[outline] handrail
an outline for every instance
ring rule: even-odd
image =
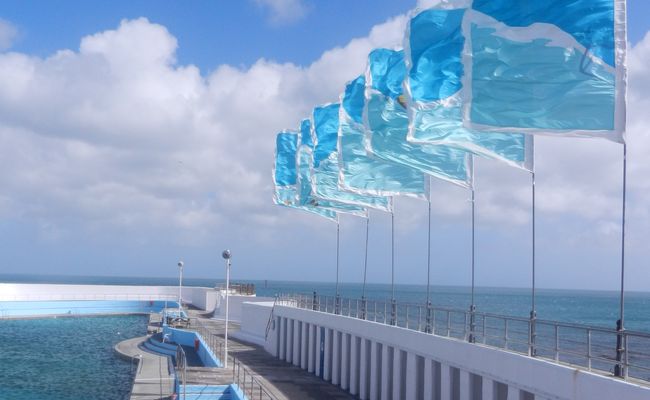
[[[269,392],[258,379],[256,379],[249,369],[244,366],[234,355],[229,354],[228,357],[233,366],[233,383],[237,384],[242,390],[249,400],[279,400]],[[203,338],[211,349],[221,361],[224,361],[224,349],[223,340],[209,329],[200,319],[192,318],[191,328],[197,331]]]
[[[239,386],[249,400],[279,400],[275,396],[268,392],[266,388],[255,378],[254,374],[232,355],[231,359],[233,367],[233,382]],[[246,378],[248,374],[249,379]]]
[[[178,345],[176,351],[176,370],[179,375],[180,373],[180,379],[179,383],[182,387],[182,395],[183,400],[186,400],[187,373],[186,369],[187,365],[187,360],[185,352],[181,345]]]
[[[271,311],[269,315],[269,318],[267,322],[265,333],[265,342],[268,338],[268,337],[272,324],[274,316],[274,311],[278,300],[278,296],[276,295],[274,299],[273,305]]]
[[[557,363],[562,363],[585,368],[590,371],[614,374],[614,369],[617,365],[624,369],[623,379],[630,377],[650,383],[650,333],[629,330],[621,331],[604,327],[506,315],[410,303],[392,303],[388,301],[344,298],[314,294],[310,295],[302,294],[280,295],[275,304],[335,314],[337,310],[341,316],[362,319],[384,324],[390,324],[395,310],[395,326],[435,335],[469,341],[474,343],[543,359]],[[624,359],[617,362],[615,342],[618,338],[623,338]]]

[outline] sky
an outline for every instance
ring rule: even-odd
[[[399,47],[408,13],[417,1],[369,0],[354,1],[264,0],[180,2],[164,1],[3,1],[0,7],[0,273],[139,276],[175,276],[177,260],[185,260],[185,276],[223,279],[222,249],[233,251],[233,279],[333,281],[335,277],[336,225],[318,217],[273,205],[271,173],[275,133],[296,126],[316,105],[337,100],[346,82],[364,71],[366,54],[375,47]],[[538,138],[536,142],[537,198],[537,282],[539,287],[617,290],[620,280],[621,145],[594,139]],[[480,286],[529,287],[531,248],[530,175],[489,160],[476,161],[477,258],[475,283]],[[627,288],[650,292],[650,246],[650,113],[650,1],[629,0],[628,204],[626,262]],[[470,206],[466,190],[434,181],[432,228],[432,282],[441,285],[468,285],[470,281]],[[398,198],[395,204],[397,283],[424,283],[426,279],[427,204],[419,200]],[[344,216],[341,220],[341,281],[359,282],[362,277],[365,220]],[[370,247],[368,281],[386,283],[390,280],[390,215],[370,212]]]

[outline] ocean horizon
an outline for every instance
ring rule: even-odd
[[[615,328],[619,313],[619,293],[615,291],[574,289],[557,289],[537,288],[536,293],[536,310],[538,319],[611,328]],[[178,286],[178,277],[140,277],[106,276],[9,274],[0,274],[0,283],[11,283],[133,285]],[[531,310],[531,288],[493,287],[476,286],[475,291],[475,303],[477,311],[510,316],[528,318]],[[335,282],[256,280],[233,280],[234,283],[255,283],[257,296],[273,297],[279,294],[310,294],[314,292],[320,295],[334,296],[336,292]],[[627,330],[650,332],[650,292],[625,291],[625,321]],[[469,308],[471,301],[469,286],[451,286],[431,285],[430,299],[433,306],[464,310]],[[426,285],[408,284],[395,284],[395,298],[399,303],[426,304]],[[384,283],[367,283],[365,296],[370,300],[384,301],[391,298],[391,285]],[[360,299],[363,292],[363,284],[344,282],[339,284],[339,290],[342,298]],[[223,279],[193,278],[183,277],[183,285],[212,287],[224,284]]]

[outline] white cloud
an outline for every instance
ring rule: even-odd
[[[364,70],[364,55],[374,46],[399,44],[400,18],[373,30],[369,37],[352,41],[350,45],[327,52],[308,68],[260,60],[247,69],[222,65],[205,78],[196,67],[176,65],[175,54],[178,44],[165,28],[142,19],[122,21],[118,28],[82,38],[79,51],[60,51],[45,59],[18,53],[0,54],[0,156],[7,167],[0,172],[0,184],[3,188],[0,212],[39,222],[50,232],[75,220],[90,230],[114,229],[143,231],[168,226],[180,232],[203,232],[207,235],[227,223],[235,222],[246,227],[258,223],[270,225],[277,221],[277,209],[271,205],[270,173],[275,132],[294,125],[317,103],[334,100],[346,80]],[[334,73],[342,68],[349,72]],[[193,235],[197,241],[203,235]]]
[[[179,43],[164,27],[142,19],[123,21],[118,28],[82,38],[79,51],[61,51],[45,59],[18,53],[0,54],[0,157],[6,167],[0,171],[0,214],[36,221],[59,237],[72,220],[90,231],[116,230],[146,233],[152,230],[173,229],[186,243],[205,240],[226,225],[266,235],[286,220],[287,211],[296,219],[313,222],[314,218],[272,206],[270,173],[275,132],[294,126],[317,104],[336,100],[344,83],[364,70],[366,54],[374,47],[399,47],[406,18],[401,16],[374,27],[367,37],[352,39],[346,46],[325,51],[317,61],[306,67],[260,59],[248,68],[223,65],[206,77],[193,65],[177,65],[175,53]],[[601,232],[610,234],[618,222],[620,207],[620,146],[604,141],[542,138],[537,141],[538,203],[540,213],[598,222]],[[650,35],[630,50],[629,161],[630,216],[636,229],[646,233],[649,215],[642,199],[650,197],[649,133],[650,83],[647,72],[650,49]],[[480,224],[523,224],[529,222],[530,198],[529,175],[488,160],[477,162],[477,208]],[[469,206],[467,192],[438,183],[434,191],[434,211],[450,220],[465,218]],[[410,211],[401,225],[414,225],[425,216],[426,208],[406,202],[402,209]]]
[[[0,18],[0,51],[6,50],[12,46],[14,41],[16,38],[18,32],[15,26],[10,22]]]
[[[268,11],[269,15],[269,21],[273,24],[277,25],[291,23],[301,19],[309,12],[309,7],[305,2],[305,0],[255,0],[258,5]]]

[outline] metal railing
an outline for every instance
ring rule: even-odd
[[[185,352],[182,347],[183,346],[178,345],[176,351],[176,370],[177,378],[179,383],[179,387],[182,391],[182,399],[186,399],[187,374],[186,368],[187,366],[187,360]],[[177,393],[177,395],[181,396],[181,393]]]
[[[191,319],[190,329],[194,330],[202,337],[204,341],[221,362],[225,361],[224,360],[224,344],[222,340],[214,333],[209,330],[199,319]]]
[[[229,293],[239,295],[253,295],[256,293],[255,284],[247,283],[232,283],[232,281],[229,285]],[[215,289],[220,290],[226,290],[225,285],[220,285],[215,287]]]
[[[277,397],[273,396],[259,381],[251,371],[247,368],[233,355],[229,354],[229,361],[233,366],[233,383],[237,384],[249,400],[277,400]],[[191,329],[193,329],[202,336],[204,340],[220,361],[224,362],[224,344],[223,339],[213,332],[198,319],[192,319]]]
[[[277,295],[274,299],[273,305],[270,314],[269,312],[269,317],[267,323],[265,331],[265,342],[268,338],[268,336],[270,331],[273,324],[275,306],[276,306],[278,299]]]
[[[231,361],[233,366],[233,382],[238,385],[245,395],[250,400],[277,400],[277,398],[268,392],[266,388],[262,385],[252,372],[247,368],[238,360],[234,357],[231,357]]]
[[[444,337],[454,338],[560,363],[584,368],[590,371],[615,374],[619,368],[623,379],[633,378],[650,384],[650,333],[626,330],[622,331],[600,327],[530,318],[507,316],[475,311],[396,302],[323,296],[314,293],[310,295],[296,294],[278,296],[276,304],[329,313],[391,325]],[[623,357],[617,361],[617,340],[622,343]]]

